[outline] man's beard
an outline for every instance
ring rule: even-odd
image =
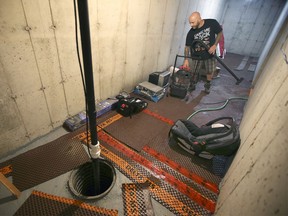
[[[200,24],[199,20],[196,25],[194,25],[196,26],[191,28],[195,29],[198,29],[200,25]]]

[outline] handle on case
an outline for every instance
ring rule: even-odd
[[[178,56],[179,57],[188,58],[192,59],[192,57],[183,55],[179,55],[177,54],[175,58],[175,60],[172,74],[173,76],[174,74],[177,61]]]

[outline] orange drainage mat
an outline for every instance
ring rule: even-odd
[[[219,194],[219,190],[218,185],[217,185],[212,182],[210,182],[204,178],[188,170],[184,167],[177,163],[173,161],[169,158],[162,154],[149,147],[150,146],[145,146],[143,149],[144,152],[142,154],[148,153],[146,154],[148,154],[165,164],[186,177],[192,180],[208,189],[217,194]]]
[[[112,162],[117,169],[130,179],[133,183],[143,183],[147,184],[152,198],[153,198],[176,215],[210,215],[211,213],[207,210],[199,205],[189,198],[161,179],[161,177],[156,175],[152,175],[149,171],[139,164],[136,163],[132,160],[121,153],[114,151],[114,148],[109,147],[103,142],[102,144],[101,153],[103,157]]]
[[[147,170],[147,168],[142,165],[138,163],[133,159],[121,151],[117,151],[114,147],[102,140],[101,143],[101,156],[108,160],[112,162],[115,167],[126,176],[134,183],[144,184],[142,183],[148,184],[148,188],[152,197],[153,198],[169,210],[177,215],[209,215],[213,212],[215,207],[214,205],[215,203],[208,198],[203,197],[193,189],[192,190],[188,187],[190,191],[186,191],[191,195],[196,197],[194,198],[199,198],[203,203],[196,202],[190,198],[186,195],[185,195],[175,188],[176,184],[172,186],[166,182],[166,179],[162,179],[160,175]]]
[[[129,178],[132,182],[141,184],[142,182],[150,186],[148,188],[153,198],[171,211],[177,215],[209,215],[214,212],[218,193],[218,189],[216,185],[196,175],[191,176],[187,174],[188,170],[178,167],[178,164],[171,164],[172,161],[167,161],[170,163],[164,163],[154,156],[157,153],[151,151],[151,149],[143,148],[148,152],[143,152],[139,153],[131,149],[101,129],[107,128],[101,124],[98,129],[98,137],[101,144],[101,155],[105,158],[113,163],[116,168]],[[74,139],[82,140],[84,143],[87,142],[87,137],[85,132],[74,137]],[[168,159],[163,155],[159,155],[163,160]],[[108,121],[110,122],[115,118],[113,117]],[[175,166],[178,168],[175,170]]]
[[[49,194],[34,190],[32,193],[24,203],[17,211],[13,216],[25,216],[29,215],[42,216],[61,215],[65,216],[67,215],[84,216],[82,215],[89,216],[118,216],[118,210],[111,210],[94,206],[89,205],[83,202],[77,200],[65,198]]]
[[[136,216],[144,215],[147,216],[154,216],[154,213],[150,195],[148,188],[149,185],[144,184],[132,183],[124,183],[126,184],[122,184],[122,194],[124,206],[124,215],[127,216],[131,215]]]

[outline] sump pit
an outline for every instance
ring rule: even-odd
[[[72,171],[68,183],[70,189],[73,194],[82,199],[98,199],[103,197],[108,194],[113,187],[115,183],[116,179],[116,174],[115,169],[110,162],[103,159],[98,158],[98,159],[86,163],[82,165],[77,169]],[[98,169],[98,172],[96,172],[94,172],[94,169]],[[97,179],[97,173],[99,174]]]

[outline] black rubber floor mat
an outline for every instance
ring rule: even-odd
[[[198,91],[197,89],[197,96],[195,96],[191,102],[187,104],[186,102],[178,98],[170,96],[166,97],[163,98],[163,99],[156,103],[149,101],[148,108],[150,110],[153,112],[157,113],[160,115],[175,121],[179,119],[184,119],[186,118],[194,112],[194,109],[199,103],[207,94],[203,92],[199,89]]]
[[[154,216],[154,212],[151,200],[149,189],[148,190],[149,185],[142,183],[144,184],[134,183],[124,183],[126,184],[122,184],[122,194],[124,206],[124,215],[126,216],[133,215],[137,215]]]
[[[44,145],[38,147],[34,149],[28,151],[13,158],[13,162],[12,166],[13,170],[13,184],[21,191],[25,190],[32,187],[56,177],[69,171],[85,163],[90,160],[83,146],[77,139],[72,140],[70,136],[74,134],[68,134],[57,139]]]
[[[111,210],[90,205],[87,204],[80,201],[66,198],[60,197],[37,191],[33,191],[32,193],[24,203],[17,211],[14,215],[17,216],[26,216],[31,215],[40,216],[50,216],[52,215],[67,216],[71,215],[76,216],[84,216],[82,215],[89,216],[118,216],[118,210]]]
[[[167,123],[161,121],[153,117],[142,112],[133,116],[131,118],[127,117],[123,117],[103,129],[112,135],[117,139],[134,149],[139,151],[157,135],[161,129],[167,125]]]

